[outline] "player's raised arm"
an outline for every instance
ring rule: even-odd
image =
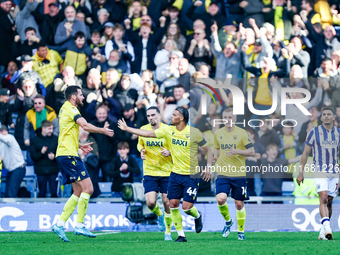
[[[304,168],[307,161],[308,155],[310,154],[312,147],[306,144],[305,143],[305,147],[301,158],[300,167],[300,171],[298,176],[297,177],[297,182],[299,186],[300,186],[301,181],[303,184],[304,176]]]
[[[127,125],[124,119],[120,119],[122,120],[118,120],[118,126],[121,130],[126,131],[133,134],[140,136],[146,137],[157,138],[157,137],[154,131],[152,130],[137,129],[129,127]]]
[[[104,134],[108,136],[112,137],[114,134],[113,130],[109,129],[109,125],[108,122],[106,122],[103,128],[99,128],[89,123],[82,117],[81,117],[76,120],[76,123],[80,126],[86,131],[92,133],[99,133]]]

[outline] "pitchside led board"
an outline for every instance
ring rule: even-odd
[[[318,206],[302,206],[287,204],[264,204],[260,205],[250,204],[245,205],[247,212],[247,231],[319,231],[321,226]],[[0,210],[0,232],[17,231],[51,231],[51,226],[56,222],[60,215],[55,212],[61,212],[63,208],[63,204],[57,203],[9,203],[7,204],[2,204]],[[137,225],[129,221],[125,216],[126,203],[90,203],[88,209],[85,219],[85,226],[92,231],[100,231],[104,230],[113,231],[158,231],[158,225]],[[204,231],[221,231],[225,222],[218,209],[216,204],[206,203],[197,203],[197,209],[203,213],[203,219]],[[333,206],[333,213],[331,223],[331,228],[337,232],[340,228],[340,205],[337,204]],[[182,212],[183,225],[186,230],[194,230],[194,219]],[[66,222],[66,231],[72,231],[76,221],[76,215],[74,215]],[[231,201],[229,208],[232,218],[235,218],[235,207]],[[237,231],[237,222],[232,227],[232,231]]]

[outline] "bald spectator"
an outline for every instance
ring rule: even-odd
[[[82,87],[83,84],[81,79],[80,79],[76,76],[75,75],[74,69],[70,66],[66,66],[62,72],[57,75],[53,83],[54,91],[54,101],[53,106],[54,104],[54,109],[58,115],[61,107],[65,101],[64,91],[65,91],[68,86],[72,85],[76,85],[80,87]]]
[[[73,39],[73,38],[77,32],[83,32],[86,38],[86,28],[85,23],[76,19],[76,12],[74,8],[75,7],[69,6],[65,8],[65,15],[66,19],[59,24],[54,38],[56,44],[62,44]]]
[[[200,70],[199,69],[201,65],[205,65],[209,66],[210,69],[212,65],[213,55],[212,50],[210,46],[209,42],[206,38],[206,34],[204,30],[200,28],[194,30],[194,38],[190,41],[190,46],[186,53],[186,56],[190,63],[194,66],[196,70]]]

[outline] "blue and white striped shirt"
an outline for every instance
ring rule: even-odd
[[[309,132],[307,136],[306,143],[307,145],[312,147],[313,153],[313,163],[316,171],[320,171],[330,173],[337,173],[339,170],[338,160],[340,141],[340,128],[333,126],[333,128],[329,131],[321,125],[316,127]]]

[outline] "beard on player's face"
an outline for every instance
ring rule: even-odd
[[[151,126],[156,126],[158,124],[157,121],[158,120],[151,120],[150,122]]]
[[[83,103],[81,99],[77,97],[76,102],[77,106],[83,106]]]

